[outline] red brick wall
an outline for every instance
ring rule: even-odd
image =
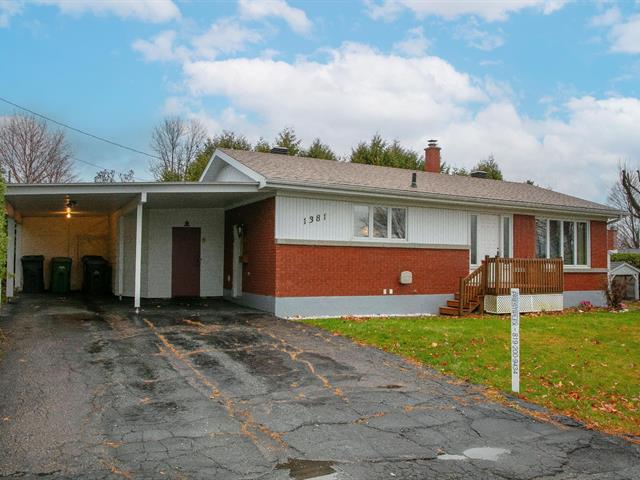
[[[607,256],[608,252],[607,243],[608,238],[606,221],[591,221],[591,234],[590,238],[591,244],[591,268],[608,268]]]
[[[613,228],[607,231],[607,249],[610,250],[615,250],[617,247],[617,229]]]
[[[535,257],[535,244],[536,240],[535,233],[535,216],[514,214],[513,217],[513,256],[517,258],[531,258]]]
[[[272,198],[246,205],[225,212],[224,259],[224,289],[232,289],[233,253],[233,225],[244,224],[245,228],[243,251],[248,260],[243,269],[243,292],[271,296],[275,295],[275,276],[276,256],[275,233],[275,199]]]
[[[596,290],[604,290],[606,287],[607,277],[607,273],[565,273],[564,278],[564,290],[567,291]]]
[[[361,295],[383,295],[383,289],[393,288],[393,294],[444,294],[453,293],[458,290],[459,277],[469,274],[469,250],[453,250],[343,246],[277,245],[277,296],[338,296]],[[413,283],[409,285],[400,285],[399,280],[400,272],[406,270],[413,272]]]

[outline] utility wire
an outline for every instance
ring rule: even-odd
[[[36,112],[32,110],[17,104],[5,98],[0,97],[0,101],[32,114],[45,120],[51,122],[68,129],[106,143],[149,157],[157,159],[161,159],[157,155],[151,154],[119,143],[93,134],[89,132],[79,129]]]

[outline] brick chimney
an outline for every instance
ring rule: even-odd
[[[425,150],[425,157],[424,170],[428,172],[440,173],[441,158],[440,155],[440,147],[437,146],[437,140],[428,140],[428,146]]]

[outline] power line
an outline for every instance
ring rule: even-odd
[[[31,114],[58,125],[81,134],[85,135],[97,140],[143,155],[157,159],[161,159],[160,157],[119,143],[93,134],[56,120],[17,104],[5,98],[0,97],[0,101],[6,103]]]
[[[81,159],[75,156],[71,156],[74,160],[102,170],[111,170],[119,174],[126,174],[129,172],[125,172],[112,169],[106,168],[103,166],[84,160]],[[143,182],[148,182],[149,180],[134,176],[133,178],[138,181]]]

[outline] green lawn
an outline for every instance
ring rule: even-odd
[[[521,397],[581,420],[591,426],[612,432],[640,435],[640,310],[621,313],[597,312],[556,315],[522,316],[521,324]],[[443,372],[471,382],[509,391],[511,387],[510,366],[510,318],[487,315],[481,318],[406,317],[327,319],[306,320],[305,322],[406,357],[420,361]]]

